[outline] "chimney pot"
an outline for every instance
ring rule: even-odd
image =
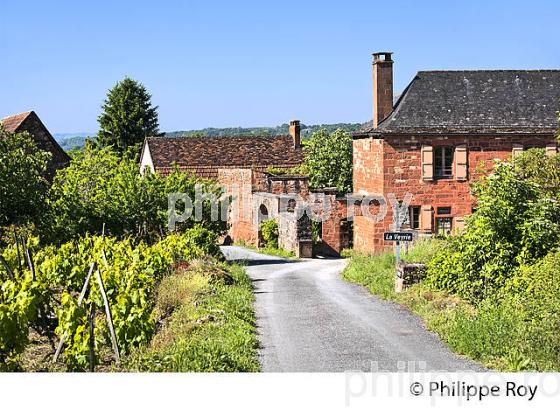
[[[300,121],[298,120],[291,120],[289,126],[289,133],[293,140],[293,144],[295,148],[299,148],[301,144],[300,129]]]
[[[375,52],[373,56],[373,124],[374,128],[377,128],[379,124],[390,114],[393,108],[393,67],[392,52]]]

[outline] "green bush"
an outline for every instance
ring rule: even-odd
[[[129,369],[134,371],[211,372],[233,372],[258,371],[257,346],[255,327],[255,319],[252,307],[253,299],[252,284],[241,266],[235,265],[220,265],[210,261],[198,266],[195,262],[185,271],[165,278],[158,290],[158,312],[173,312],[148,347],[140,349],[128,358],[125,365]],[[211,281],[215,271],[226,271],[230,281]]]
[[[26,133],[18,133],[14,134],[6,132],[0,123],[0,228],[12,224],[22,224],[34,220],[43,213],[46,194],[48,187],[45,175],[50,154],[39,149],[30,135]]]
[[[467,219],[466,229],[460,236],[449,239],[447,244],[442,250],[429,264],[426,283],[434,288],[448,291],[474,302],[478,302],[498,292],[522,265],[533,263],[544,256],[551,250],[557,248],[560,241],[560,205],[557,200],[559,189],[547,184],[544,190],[540,176],[530,169],[524,168],[526,162],[533,157],[546,163],[557,161],[556,157],[544,159],[542,151],[528,151],[516,164],[504,163],[496,164],[493,173],[474,185],[473,190],[478,200],[478,207],[475,213]]]
[[[278,228],[278,224],[276,220],[272,219],[268,219],[268,220],[261,222],[260,227],[262,238],[266,247],[273,248],[278,248],[278,239],[279,235]]]
[[[121,157],[108,148],[100,149],[87,148],[79,159],[75,159],[69,167],[57,173],[49,194],[49,212],[43,220],[41,232],[50,242],[61,243],[89,234],[93,235],[101,233],[104,223],[108,235],[122,237],[132,236],[139,239],[154,241],[166,230],[168,219],[168,195],[172,193],[187,193],[194,201],[195,195],[195,188],[198,184],[204,193],[212,194],[219,198],[222,192],[216,183],[195,178],[177,170],[173,171],[166,177],[148,173],[140,176],[138,164],[130,159]],[[204,202],[202,221],[195,223],[193,218],[180,225],[180,229],[188,229],[196,225],[200,225],[220,234],[225,228],[225,222],[211,220],[210,203]]]
[[[104,305],[96,279],[91,278],[91,289],[81,306],[77,305],[77,294],[82,288],[91,263],[95,261],[102,277],[111,309],[118,344],[122,353],[127,354],[134,348],[147,343],[155,332],[156,322],[152,314],[155,303],[157,284],[172,272],[177,263],[203,257],[220,255],[216,233],[197,225],[183,233],[174,233],[151,246],[144,242],[138,242],[129,238],[120,241],[115,237],[86,236],[58,247],[51,245],[37,251],[34,258],[37,272],[37,282],[30,282],[30,272],[25,271],[14,281],[8,280],[1,266],[0,273],[3,285],[0,295],[0,328],[5,330],[0,337],[0,362],[22,351],[27,343],[28,329],[34,322],[45,295],[52,297],[47,299],[51,305],[47,311],[56,310],[58,322],[55,332],[60,338],[65,333],[69,335],[66,342],[63,358],[70,369],[81,370],[87,367],[89,360],[89,335],[87,314],[94,303],[101,312]],[[103,316],[96,319],[96,344],[110,346],[109,333]],[[15,245],[4,250],[3,256],[11,267],[18,266]],[[34,249],[39,242],[37,238],[31,238],[28,245]],[[106,254],[107,264],[104,263],[103,250]]]
[[[335,187],[342,193],[352,192],[352,173],[353,169],[352,156],[352,137],[351,133],[338,129],[330,134],[327,129],[323,128],[312,134],[310,138],[304,146],[305,160],[304,168],[309,177],[311,187]]]

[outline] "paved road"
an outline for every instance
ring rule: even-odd
[[[227,258],[247,264],[247,271],[255,286],[255,306],[260,345],[260,360],[263,371],[285,372],[294,371],[325,372],[358,370],[365,371],[446,371],[483,370],[477,365],[452,353],[439,339],[436,335],[426,330],[419,319],[405,308],[370,295],[365,288],[345,282],[339,276],[347,261],[340,259],[316,259],[296,262],[277,257],[259,254],[240,247],[231,246],[221,248]]]

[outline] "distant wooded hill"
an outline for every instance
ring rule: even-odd
[[[288,124],[283,124],[275,127],[253,127],[245,128],[241,127],[225,128],[208,128],[193,130],[166,132],[164,137],[183,137],[206,136],[212,137],[219,136],[261,135],[284,135],[288,134]],[[301,132],[302,138],[309,138],[313,132],[323,128],[330,132],[340,129],[350,132],[356,131],[364,124],[358,123],[338,123],[336,124],[327,124],[309,125],[301,124]],[[84,147],[86,138],[93,134],[89,133],[68,133],[64,134],[54,134],[54,137],[60,145],[65,151],[80,149]]]
[[[178,131],[165,133],[165,137],[181,137],[204,136],[229,136],[252,135],[284,135],[288,134],[288,124],[283,124],[275,127],[255,127],[245,128],[241,127],[227,128],[206,128],[198,130]],[[336,124],[329,124],[309,125],[301,124],[301,132],[302,138],[308,138],[314,132],[324,127],[328,132],[332,132],[339,128],[349,132],[357,131],[362,125],[361,123],[338,123]]]

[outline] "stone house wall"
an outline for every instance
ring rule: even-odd
[[[492,170],[494,160],[508,160],[516,149],[534,147],[546,147],[549,152],[556,142],[553,137],[523,135],[492,135],[434,136],[386,136],[382,139],[365,138],[354,140],[354,192],[362,194],[380,194],[387,198],[390,193],[394,194],[397,200],[403,200],[407,193],[414,194],[410,206],[419,208],[420,220],[419,234],[433,234],[436,228],[436,217],[452,218],[452,230],[460,230],[464,225],[464,218],[471,214],[476,202],[471,193],[470,185],[480,177],[479,169],[485,172]],[[422,180],[422,148],[425,144],[433,147],[442,146],[466,146],[467,163],[466,180],[456,179],[456,160],[453,166],[453,179]],[[377,223],[361,215],[356,216],[354,222],[354,249],[364,252],[379,252],[394,245],[383,242],[383,232],[392,229],[393,219],[392,207],[388,206],[385,218]],[[438,208],[451,208],[450,214],[438,215]],[[369,209],[372,214],[379,212],[379,204],[373,203]]]

